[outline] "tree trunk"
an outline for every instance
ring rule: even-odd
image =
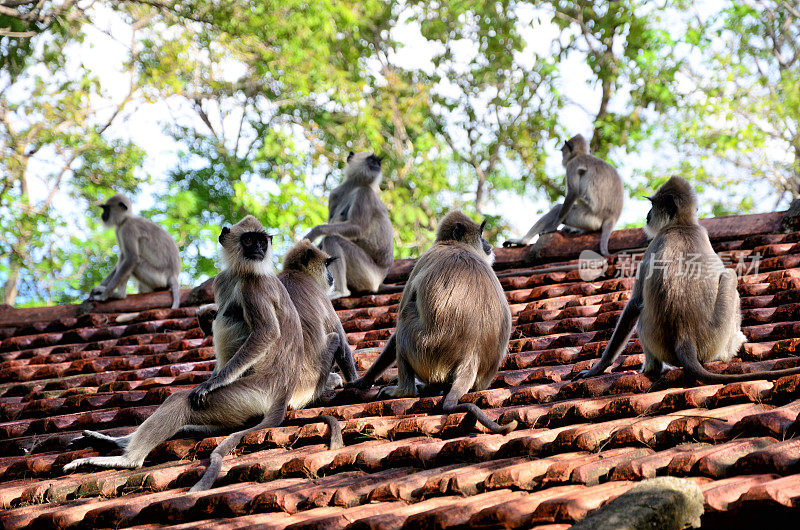
[[[12,260],[9,264],[9,276],[3,286],[3,298],[2,303],[13,306],[17,296],[18,290],[18,280],[20,268],[19,264]]]

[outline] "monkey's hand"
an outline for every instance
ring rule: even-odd
[[[323,230],[320,226],[316,226],[305,235],[303,239],[307,239],[312,242],[317,239],[325,235],[326,235]]]
[[[516,248],[526,246],[526,243],[524,242],[520,239],[510,239],[503,242],[503,247],[506,248]]]
[[[415,386],[411,389],[404,389],[397,385],[391,385],[381,389],[376,397],[377,400],[394,398],[415,397],[417,394]]]
[[[209,394],[218,387],[209,381],[205,381],[193,389],[188,396],[190,407],[195,410],[202,410],[207,408],[209,404]]]

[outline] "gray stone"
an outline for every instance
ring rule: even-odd
[[[704,512],[704,498],[699,487],[693,481],[672,477],[660,477],[643,481],[627,492],[588,514],[585,518],[573,526],[572,530],[677,530],[689,527],[700,527],[700,518]]]

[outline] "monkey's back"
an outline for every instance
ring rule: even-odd
[[[178,246],[170,234],[161,226],[145,218],[138,216],[130,216],[118,229],[118,238],[128,231],[139,235],[140,258],[158,270],[168,271],[177,276],[180,272],[181,264]]]
[[[360,206],[368,208],[371,214],[363,235],[353,241],[371,257],[377,266],[389,269],[393,260],[393,231],[386,207],[375,190],[369,186],[353,184],[349,182],[345,182],[332,191],[329,200],[329,222],[343,222],[351,220],[353,206],[356,201],[361,202]]]
[[[572,171],[580,171],[581,167],[587,169],[580,179],[580,197],[585,197],[591,202],[590,209],[600,217],[617,219],[620,215],[622,210],[624,193],[622,180],[616,168],[602,159],[590,154],[582,154],[575,157],[567,163],[566,169],[568,174]]]
[[[300,408],[317,398],[324,388],[333,362],[332,352],[324,359],[320,354],[326,347],[328,333],[337,332],[341,324],[325,292],[308,274],[293,269],[279,273],[278,278],[286,289],[299,315],[303,339],[303,351],[297,371],[301,374],[291,401],[293,408]]]
[[[490,383],[506,354],[511,330],[511,315],[503,290],[492,269],[482,258],[458,244],[437,243],[417,261],[409,281],[411,289],[404,292],[400,306],[397,333],[398,355],[405,355],[419,377],[427,382],[438,383],[449,382],[456,367],[472,357],[478,366],[476,387],[484,387]]]
[[[679,365],[674,353],[676,342],[686,339],[696,346],[699,360],[705,361],[716,357],[722,340],[729,334],[729,326],[720,326],[714,323],[714,312],[719,286],[720,275],[724,270],[723,264],[712,248],[705,229],[697,225],[668,228],[657,235],[650,244],[637,274],[643,274],[643,307],[639,322],[639,335],[643,345],[661,360],[674,365]],[[728,315],[726,321],[733,321],[738,327],[739,315]]]

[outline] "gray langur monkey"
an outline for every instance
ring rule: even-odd
[[[300,409],[315,401],[327,389],[333,389],[342,385],[342,377],[330,371],[335,360],[347,382],[353,381],[357,375],[354,360],[342,325],[327,295],[333,285],[333,277],[328,268],[336,259],[330,256],[307,240],[302,240],[291,248],[284,258],[283,269],[278,278],[286,289],[300,317],[303,334],[304,348],[303,360],[299,369],[301,376],[289,403],[289,409]],[[198,310],[197,316],[201,328],[206,335],[213,335],[213,321],[217,314],[217,304],[208,304]]]
[[[257,219],[248,216],[230,228],[224,227],[219,237],[227,267],[214,278],[214,299],[220,311],[213,323],[215,352],[217,364],[210,378],[193,389],[175,392],[130,435],[114,437],[91,431],[84,431],[83,438],[117,446],[125,451],[119,456],[80,458],[66,465],[63,470],[70,471],[84,465],[112,468],[139,468],[152,449],[185,427],[209,434],[216,433],[225,428],[240,428],[252,420],[261,419],[257,425],[227,436],[212,453],[205,473],[191,491],[209,489],[220,472],[223,457],[235,447],[248,432],[281,424],[300,375],[297,369],[303,355],[303,337],[300,319],[287,291],[271,270],[271,238]]]
[[[609,256],[608,243],[612,231],[621,213],[623,205],[623,183],[616,169],[605,161],[590,154],[588,142],[579,134],[566,141],[562,149],[562,164],[566,170],[566,193],[563,203],[557,205],[537,221],[522,239],[508,239],[502,246],[507,247],[526,245],[534,236],[555,231],[561,223],[568,229],[575,231],[601,231],[600,252],[603,256]]]
[[[736,356],[746,339],[741,330],[740,302],[735,271],[725,268],[712,247],[706,230],[697,222],[698,201],[688,182],[680,177],[672,177],[649,199],[652,204],[644,230],[652,239],[638,267],[631,297],[623,310],[601,359],[591,369],[576,373],[575,379],[599,375],[612,364],[629,339],[638,318],[637,332],[645,357],[641,371],[650,377],[662,375],[665,363],[680,367],[695,380],[708,383],[724,383],[785,376],[800,373],[800,367],[787,369],[740,374],[716,374],[705,369],[703,363],[714,361],[728,361]]]
[[[332,257],[305,239],[293,246],[285,256],[282,271],[278,277],[285,287],[300,316],[303,331],[304,351],[300,379],[289,403],[290,409],[300,409],[317,400],[324,390],[342,386],[341,376],[331,372],[334,360],[339,367],[346,381],[353,381],[357,376],[354,360],[342,325],[327,295],[333,286],[334,279],[329,269],[338,258]]]
[[[119,259],[113,271],[97,286],[91,289],[89,301],[102,301],[125,298],[128,278],[132,275],[139,285],[139,292],[144,293],[159,289],[170,288],[172,296],[172,310],[180,306],[180,295],[178,277],[181,268],[181,264],[178,247],[166,230],[149,220],[131,213],[131,200],[123,194],[115,194],[100,206],[102,210],[101,220],[106,227],[114,227],[119,250]]]
[[[393,233],[387,210],[378,194],[381,178],[381,157],[365,152],[355,153],[351,151],[348,156],[345,171],[345,181],[331,192],[329,200],[329,215],[327,223],[315,227],[304,237],[312,242],[321,237],[321,248],[332,257],[337,258],[330,268],[334,278],[334,291],[330,294],[331,299],[348,296],[351,290],[358,291],[376,292],[387,275],[393,261]]]
[[[479,225],[461,212],[454,211],[447,214],[439,224],[434,245],[418,259],[408,279],[399,304],[397,328],[376,361],[363,376],[351,385],[362,390],[369,388],[379,376],[396,360],[398,368],[398,385],[384,388],[379,395],[390,397],[408,397],[416,395],[415,376],[427,384],[451,386],[441,404],[445,412],[467,412],[473,424],[476,420],[495,433],[507,433],[516,428],[516,420],[502,426],[489,419],[483,411],[472,403],[459,403],[459,399],[468,391],[488,389],[507,353],[511,330],[511,314],[504,292],[491,267],[495,257],[492,248],[482,236],[484,224]]]

